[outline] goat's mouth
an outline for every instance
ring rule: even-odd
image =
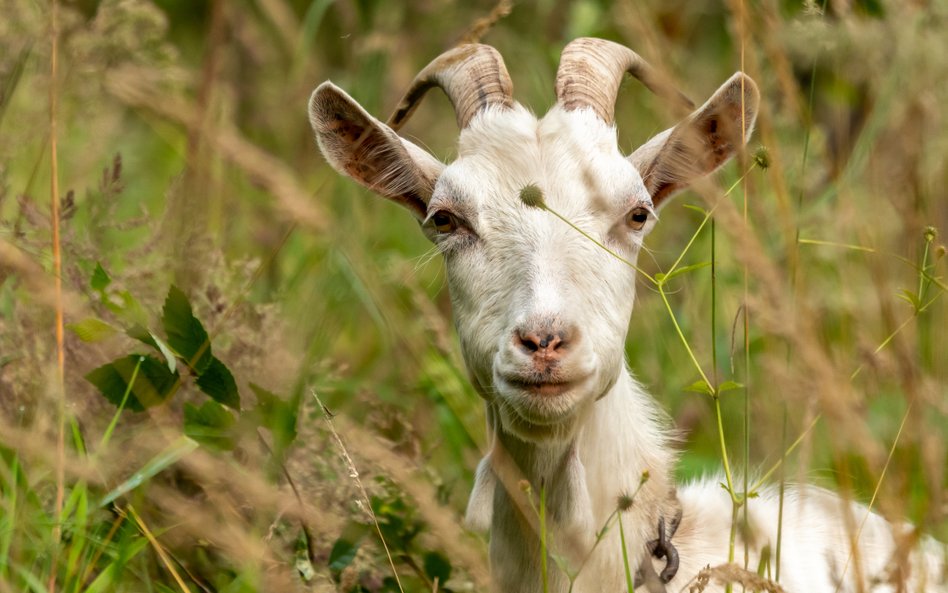
[[[536,425],[551,425],[560,423],[569,419],[582,399],[589,376],[573,377],[553,377],[541,375],[526,376],[518,374],[494,373],[494,387],[503,402],[521,421]]]
[[[581,381],[573,380],[557,380],[539,381],[518,377],[500,377],[503,382],[510,388],[535,397],[549,398],[561,395],[570,391],[578,385]]]

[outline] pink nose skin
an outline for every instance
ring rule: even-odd
[[[523,353],[531,357],[536,365],[542,364],[546,365],[559,362],[568,350],[572,340],[571,335],[575,333],[559,328],[555,329],[550,327],[532,328],[528,329],[523,327],[514,331],[513,341],[515,346]]]

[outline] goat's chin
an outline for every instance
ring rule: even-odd
[[[565,442],[571,440],[575,434],[578,426],[578,422],[575,414],[558,421],[539,423],[525,417],[520,413],[516,407],[507,402],[502,402],[499,406],[499,417],[503,431],[524,441],[538,443],[552,443]]]
[[[552,394],[529,388],[495,377],[493,388],[494,400],[497,404],[501,423],[504,431],[526,441],[537,442],[554,442],[570,440],[574,435],[579,424],[583,408],[596,400],[597,395],[593,386],[596,382],[590,377],[573,382],[568,389],[557,390]]]

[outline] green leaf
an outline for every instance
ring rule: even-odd
[[[330,570],[340,572],[349,565],[353,561],[360,546],[359,541],[353,542],[343,538],[338,538],[334,544],[329,557],[328,563]]]
[[[66,325],[66,327],[76,335],[81,341],[92,343],[101,341],[114,335],[119,332],[116,328],[106,322],[96,318],[87,318],[78,322]]]
[[[902,299],[908,302],[914,309],[918,309],[920,305],[920,301],[916,293],[909,290],[903,289],[897,296]]]
[[[682,207],[699,213],[705,216],[709,213],[707,210],[699,206],[694,205],[690,204],[682,204]]]
[[[700,380],[684,388],[685,391],[692,392],[701,393],[709,395],[713,395],[715,393],[705,380]]]
[[[104,507],[147,481],[165,469],[176,463],[181,459],[195,450],[199,445],[193,440],[182,436],[164,450],[151,459],[142,467],[104,497],[99,503],[99,507]]]
[[[312,563],[312,546],[306,529],[302,527],[296,540],[294,553],[295,561],[295,567],[303,581],[310,582],[316,575],[316,570]]]
[[[250,387],[256,396],[257,402],[254,412],[258,415],[261,426],[270,430],[273,436],[275,449],[278,452],[284,449],[296,439],[297,411],[296,406],[254,383],[250,383]]]
[[[142,411],[147,408],[163,403],[176,390],[179,378],[177,373],[173,373],[159,360],[151,356],[132,354],[102,366],[88,373],[85,378],[97,388],[113,405],[120,406],[125,395],[129,388],[129,383],[141,359],[141,364],[125,406],[134,411]]]
[[[199,388],[214,400],[235,410],[240,410],[240,399],[235,379],[227,367],[217,357],[212,357],[210,363],[199,376],[196,382]]]
[[[712,265],[710,261],[707,261],[678,268],[667,274],[664,278],[666,282],[677,276],[696,270]]]
[[[443,588],[450,577],[452,570],[451,564],[446,557],[435,551],[429,551],[424,555],[423,562],[423,567],[426,574],[432,581],[437,577],[439,584],[439,588]]]
[[[126,330],[126,334],[130,337],[152,347],[161,352],[165,359],[169,369],[172,373],[176,372],[177,360],[174,354],[168,345],[162,340],[143,326],[138,324],[134,324]]]
[[[213,359],[209,337],[201,322],[193,314],[192,308],[185,294],[173,284],[169,290],[163,309],[163,324],[169,344],[194,372],[201,375],[208,367]]]
[[[717,387],[717,393],[720,394],[730,391],[740,389],[744,387],[743,384],[728,380],[722,383]]]
[[[184,408],[184,434],[205,446],[221,450],[233,450],[236,444],[234,439],[233,428],[236,422],[234,415],[221,405],[213,401],[207,401],[199,408],[187,402]]]
[[[334,544],[327,562],[330,570],[337,574],[349,565],[354,558],[360,546],[362,540],[369,530],[368,526],[350,520],[345,527],[339,537]]]
[[[90,284],[93,289],[101,293],[110,285],[111,279],[107,272],[106,272],[99,261],[98,261],[91,277]]]

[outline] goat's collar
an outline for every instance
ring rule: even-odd
[[[664,516],[658,518],[657,531],[657,538],[646,542],[646,554],[643,559],[636,574],[634,588],[645,587],[648,593],[667,593],[665,585],[675,577],[679,567],[679,558],[677,550],[671,541],[681,522],[683,510],[673,490],[672,494],[674,512],[667,522]],[[661,573],[657,573],[652,562],[652,558],[665,559],[666,564]]]

